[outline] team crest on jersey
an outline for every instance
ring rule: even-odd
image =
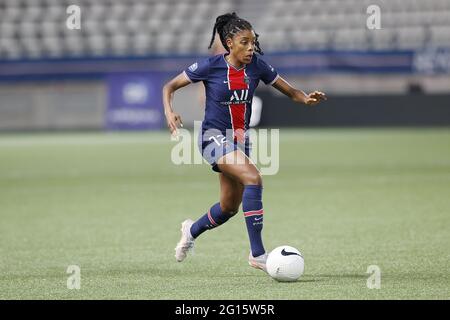
[[[198,63],[197,62],[195,63],[190,66],[189,65],[189,70],[193,72],[198,68]]]
[[[245,74],[244,79],[245,84],[249,85],[250,81],[250,78],[246,75]]]

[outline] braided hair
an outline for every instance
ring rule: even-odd
[[[243,19],[238,17],[235,12],[218,16],[214,25],[211,42],[208,48],[209,49],[212,47],[215,37],[217,31],[221,42],[224,47],[228,52],[230,51],[226,42],[227,37],[231,38],[237,33],[243,30],[253,30],[252,25],[247,21]],[[259,35],[255,33],[256,38],[255,43],[255,52],[256,52],[262,55],[264,54],[261,49],[258,39]]]

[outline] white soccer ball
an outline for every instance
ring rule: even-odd
[[[290,282],[295,281],[303,274],[304,270],[304,259],[300,251],[295,248],[290,246],[284,245],[276,248],[270,252],[267,259],[266,264],[267,271],[270,276],[276,280],[282,282]]]

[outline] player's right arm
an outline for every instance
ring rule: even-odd
[[[168,127],[172,135],[177,136],[177,129],[179,126],[183,127],[181,116],[173,110],[173,100],[174,92],[179,89],[186,86],[191,83],[186,77],[183,73],[181,73],[165,84],[163,88],[163,99],[164,111],[166,118]]]

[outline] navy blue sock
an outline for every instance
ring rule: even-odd
[[[230,219],[231,215],[227,213],[223,213],[220,206],[220,203],[217,203],[211,207],[209,211],[197,220],[191,227],[190,231],[192,236],[196,238],[202,233],[210,229],[212,229],[224,223]]]
[[[244,188],[242,206],[243,204],[244,217],[245,217],[251,248],[251,252],[254,258],[265,253],[265,250],[262,241],[261,233],[263,228],[263,215],[262,192],[262,186],[258,185],[246,185]]]

